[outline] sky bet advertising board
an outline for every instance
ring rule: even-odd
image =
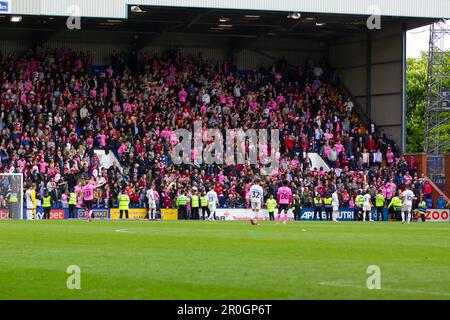
[[[10,13],[10,1],[8,0],[0,0],[0,14],[5,13]]]

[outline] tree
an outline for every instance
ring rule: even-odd
[[[406,121],[407,141],[407,152],[423,152],[424,148],[424,138],[426,123],[425,116],[425,112],[427,104],[428,68],[428,54],[423,51],[420,58],[407,58],[407,92],[406,96],[407,102],[407,117]],[[450,138],[450,123],[444,124],[439,128],[441,140],[447,142]],[[450,77],[443,82],[443,87],[450,89]],[[450,74],[450,60],[446,64],[448,68],[447,74]],[[450,146],[442,150],[443,153],[450,152]],[[445,117],[449,115],[445,113],[441,115]]]
[[[427,79],[428,55],[423,52],[422,53],[420,58],[407,58],[407,93],[406,95],[407,105],[406,129],[407,133],[407,152],[422,152],[424,147],[424,143],[425,119],[424,115],[427,102]]]

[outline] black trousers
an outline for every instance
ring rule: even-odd
[[[301,219],[301,211],[297,210],[294,210],[294,220],[296,221],[300,221]]]
[[[378,206],[380,207],[376,207],[377,213],[377,221],[384,221],[383,213],[384,207],[385,206]]]
[[[123,214],[124,212],[127,220],[129,217],[129,210],[120,210],[120,219],[124,218],[123,217]]]
[[[178,219],[180,220],[187,219],[187,206],[185,205],[180,205],[178,208]]]
[[[274,212],[269,212],[269,219],[270,221],[274,221]]]
[[[43,207],[44,213],[44,219],[50,219],[50,215],[51,207],[45,207],[44,209]]]
[[[75,205],[73,204],[69,204],[69,218],[71,219],[75,218]]]
[[[425,213],[422,213],[418,212],[419,216],[420,215],[422,222],[425,222],[426,220]]]
[[[208,218],[210,214],[210,211],[208,207],[206,206],[202,207],[201,206],[202,212],[202,219],[205,220],[205,212],[206,214],[206,218]]]
[[[199,220],[200,216],[199,218],[199,207],[191,207],[191,219],[195,220]]]
[[[362,207],[355,207],[354,210],[354,221],[358,221],[362,220]],[[360,218],[361,216],[361,220]]]
[[[332,207],[325,207],[326,219],[327,221],[331,221],[332,219]]]
[[[322,220],[322,207],[315,206],[314,209],[314,219],[315,221],[318,213],[319,215],[320,220]]]

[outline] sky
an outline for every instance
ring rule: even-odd
[[[429,46],[429,36],[430,34],[429,29],[429,25],[424,27],[418,28],[407,32],[407,57],[414,57],[416,58],[420,57],[420,51],[424,51],[428,52]],[[443,46],[450,50],[450,37],[446,37],[446,42]],[[448,20],[446,25],[450,28],[450,20]]]

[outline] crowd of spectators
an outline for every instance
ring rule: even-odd
[[[204,128],[280,129],[280,169],[274,174],[262,177],[266,195],[275,194],[282,181],[287,179],[295,193],[303,193],[306,205],[310,204],[314,193],[325,195],[337,188],[342,189],[342,206],[351,206],[356,190],[369,188],[374,197],[380,189],[388,200],[408,183],[414,192],[429,197],[431,191],[427,182],[417,175],[417,163],[402,156],[395,141],[372,123],[366,127],[356,116],[354,103],[339,92],[330,71],[311,60],[293,71],[283,60],[268,68],[243,72],[225,62],[210,62],[200,57],[184,57],[179,50],[170,50],[162,56],[155,56],[145,52],[141,54],[138,65],[129,66],[126,54],[113,54],[110,65],[95,74],[92,67],[93,56],[91,52],[75,52],[67,48],[28,50],[22,57],[0,56],[0,172],[24,174],[25,189],[32,183],[36,183],[38,198],[47,189],[56,203],[73,191],[80,180],[95,178],[102,186],[95,191],[96,206],[116,206],[118,193],[125,188],[131,199],[131,207],[146,207],[146,190],[152,186],[157,192],[160,207],[172,207],[178,193],[216,188],[221,207],[244,207],[248,205],[246,198],[250,185],[259,174],[261,165],[236,164],[212,165],[197,163],[190,165],[173,165],[170,153],[177,141],[173,139],[173,131],[181,127],[192,131],[193,121],[202,121]],[[96,149],[114,153],[120,163],[109,168],[101,168]],[[311,167],[306,152],[318,152],[330,166],[331,171]]]

